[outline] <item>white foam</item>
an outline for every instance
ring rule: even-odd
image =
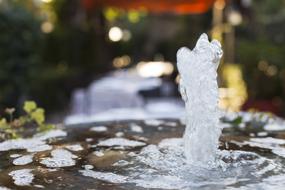
[[[10,176],[13,178],[14,182],[15,185],[22,186],[29,186],[32,182],[34,178],[34,175],[30,172],[32,172],[32,169],[23,169],[19,170],[16,170],[9,173],[9,177]]]
[[[98,157],[103,157],[104,155],[105,154],[101,151],[94,151],[93,154],[94,154]]]
[[[264,138],[251,138],[250,140],[253,142],[257,142],[265,144],[276,144],[280,145],[285,144],[285,140],[283,139],[279,139],[270,137],[266,137]]]
[[[88,169],[84,169],[86,170],[79,170],[80,173],[84,176],[112,183],[118,184],[125,183],[129,183],[134,184],[139,187],[150,189],[154,188],[157,189],[182,189],[184,186],[184,181],[179,178],[180,177],[172,176],[154,175],[150,177],[145,176],[145,173],[137,174],[134,176],[129,176],[129,177],[109,172],[101,172],[95,171]]]
[[[13,160],[13,164],[16,165],[26,165],[33,162],[33,157],[34,155],[32,154],[30,155],[25,155],[17,158]]]
[[[90,170],[94,168],[94,166],[92,165],[83,165],[83,168],[87,170]]]
[[[114,135],[117,137],[123,137],[124,135],[124,133],[122,132],[118,132]]]
[[[268,135],[268,132],[261,131],[263,132],[259,132],[258,131],[257,136],[262,137],[264,137]]]
[[[176,127],[177,126],[177,122],[166,122],[165,125],[173,127]]]
[[[93,141],[93,138],[86,138],[85,140],[86,142],[90,142]]]
[[[127,147],[135,147],[147,145],[143,142],[135,141],[134,140],[130,140],[123,138],[110,138],[105,140],[104,140],[98,143],[98,146],[105,146],[110,147],[114,146]]]
[[[282,124],[277,124],[273,123],[271,124],[266,124],[264,127],[265,130],[270,131],[278,131],[285,130],[285,124],[284,123]]]
[[[260,178],[270,173],[283,171],[283,168],[280,168],[280,161],[272,160],[262,157],[255,153],[240,151],[218,151],[219,158],[223,158],[229,161],[228,163],[221,159],[216,164],[220,167],[205,168],[193,165],[188,165],[184,156],[183,140],[178,138],[163,139],[158,145],[149,145],[143,148],[140,153],[131,152],[127,154],[130,157],[126,160],[120,160],[112,165],[120,168],[113,171],[116,172],[106,172],[94,171],[93,167],[83,167],[86,169],[78,171],[84,176],[112,183],[125,184],[124,186],[134,187],[132,189],[140,188],[153,189],[196,189],[202,188],[231,189],[228,187],[239,187],[239,183],[247,183],[256,180],[257,184],[250,189],[257,189]]]
[[[36,135],[32,138],[24,139],[18,139],[8,140],[0,143],[0,151],[4,151],[21,149],[25,149],[29,152],[38,152],[48,150],[52,149],[51,148],[51,146],[47,145],[45,141],[51,138],[55,138],[59,137],[66,136],[67,133],[65,131],[59,130],[53,130],[46,133],[41,133]]]
[[[256,147],[270,149],[272,152],[273,153],[277,155],[285,158],[285,148],[283,147],[285,143],[285,140],[283,139],[279,139],[270,137],[267,137],[263,138],[251,138],[250,141],[246,141],[242,142],[230,141],[235,144],[240,146],[247,145],[248,145],[252,147]]]
[[[281,147],[275,147],[277,148],[273,148],[272,151],[273,153],[284,158],[285,158],[285,149]]]
[[[126,166],[130,164],[131,163],[125,160],[120,160],[111,165],[114,166],[120,166],[118,167]]]
[[[64,147],[68,149],[68,150],[75,151],[75,152],[84,150],[84,148],[79,144],[76,144],[72,145],[68,145]]]
[[[90,170],[86,169],[88,170],[81,170],[79,171],[83,176],[90,177],[101,180],[113,183],[125,183],[127,179],[127,177],[120,175],[109,172],[99,172]]]
[[[144,179],[138,179],[133,181],[137,186],[142,187],[148,189],[174,189],[175,186],[175,189],[183,189],[184,185],[183,180],[182,181],[179,177],[173,176],[161,176],[157,175],[159,176],[153,176],[152,178]]]
[[[131,124],[130,128],[131,126],[131,131],[138,133],[143,133],[143,128],[140,126],[135,124]]]
[[[40,152],[50,150],[52,149],[52,146],[50,145],[45,144],[41,144],[41,145],[29,147],[27,149],[28,152]]]
[[[94,127],[93,127],[89,130],[96,132],[104,132],[108,130],[106,126],[96,126]]]
[[[0,144],[0,151],[16,150],[19,149],[27,149],[25,150],[32,148],[40,146],[45,144],[45,142],[37,139],[18,139],[14,140],[8,140],[1,143]]]
[[[176,147],[177,149],[181,147],[183,147],[183,139],[181,138],[165,138],[167,139],[163,139],[159,144],[158,147],[161,148],[169,148]]]
[[[144,123],[147,125],[154,126],[158,126],[163,124],[164,122],[162,120],[152,119],[147,119],[149,120],[145,120]]]
[[[10,158],[16,158],[22,156],[21,154],[12,154],[11,153]]]
[[[57,130],[51,130],[47,132],[41,133],[37,133],[39,134],[34,135],[34,138],[41,140],[47,140],[53,138],[63,137],[67,136],[67,132],[59,129],[55,129]]]
[[[10,189],[6,187],[0,186],[0,190],[10,190]]]
[[[51,168],[64,167],[74,166],[76,163],[76,161],[74,159],[78,157],[67,150],[63,149],[56,149],[51,152],[51,156],[53,157],[44,158],[44,159],[40,161],[40,163],[46,166]]]

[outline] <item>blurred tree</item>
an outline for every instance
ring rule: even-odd
[[[64,108],[68,105],[71,92],[76,87],[89,84],[94,79],[94,75],[106,72],[111,69],[110,64],[111,61],[107,62],[108,51],[103,49],[103,45],[105,41],[104,20],[100,12],[94,13],[92,19],[88,19],[81,7],[79,0],[59,0],[46,3],[40,1],[36,4],[34,0],[21,1],[23,0],[3,0],[0,5],[0,50],[0,107],[15,106],[19,107],[25,99],[32,99],[36,101],[50,112],[56,110]]]
[[[28,10],[21,6],[18,6],[14,1],[0,7],[0,50],[0,101],[0,109],[6,106],[18,106],[31,89],[30,83],[32,83],[38,73],[37,72],[40,65],[41,41],[40,23]]]
[[[275,106],[279,107],[279,111],[285,111],[281,102],[285,100],[285,84],[284,86],[285,78],[285,66],[284,62],[285,58],[285,35],[284,37],[285,29],[285,2],[281,0],[272,1],[270,0],[262,0],[260,1],[253,1],[250,9],[251,14],[244,15],[244,21],[242,25],[237,28],[237,37],[238,47],[237,58],[242,64],[244,74],[244,78],[247,83],[248,92],[251,100],[255,99],[257,101],[266,101],[271,102]]]
[[[113,69],[112,62],[115,57],[125,55],[130,55],[133,64],[143,60],[147,61],[154,60],[158,53],[168,61],[176,62],[176,50],[182,46],[193,46],[195,40],[200,33],[210,30],[211,13],[200,15],[187,15],[179,16],[172,14],[151,14],[143,10],[132,10],[126,11],[109,8],[89,11],[83,8],[80,0],[55,0],[51,1],[29,0],[2,0],[0,4],[0,63],[0,106],[18,106],[26,99],[33,99],[42,107],[46,108],[48,113],[67,107],[70,95],[75,88],[87,86],[93,80]],[[127,40],[122,40],[118,42],[112,42],[108,37],[108,30],[114,26],[120,26],[124,32],[128,31],[131,37]]]

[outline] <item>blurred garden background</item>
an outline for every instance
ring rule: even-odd
[[[45,109],[50,120],[59,121],[68,116],[77,116],[68,121],[85,120],[91,116],[96,119],[107,117],[104,113],[109,109],[112,117],[122,114],[128,115],[132,114],[138,117],[157,114],[162,117],[171,117],[183,110],[183,104],[180,99],[177,87],[176,51],[182,46],[186,46],[192,49],[201,33],[206,33],[211,37],[221,41],[224,49],[224,56],[219,70],[220,102],[220,108],[234,111],[255,109],[255,110],[272,112],[280,116],[285,116],[285,0],[180,0],[176,1],[166,0],[140,0],[136,1],[126,0],[0,0],[0,111],[8,107],[21,108],[25,100],[32,100]],[[120,108],[132,108],[130,113]]]

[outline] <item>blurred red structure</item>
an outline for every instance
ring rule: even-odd
[[[258,111],[265,112],[270,112],[278,116],[282,116],[284,112],[283,108],[284,106],[284,105],[281,99],[276,98],[272,100],[260,100],[248,99],[242,107],[241,109],[244,111],[247,111],[251,109],[254,109]]]
[[[198,14],[203,13],[207,11],[211,8],[215,1],[216,0],[82,0],[82,4],[84,8],[90,11],[94,10],[98,8],[109,7],[115,7],[129,10],[130,9],[146,9],[147,11],[159,13],[164,12],[169,12],[181,14]]]

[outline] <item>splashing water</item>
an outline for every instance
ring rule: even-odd
[[[103,189],[122,189],[126,190],[141,189],[172,189],[182,190],[191,189],[211,189],[215,190],[224,189],[284,189],[285,183],[285,120],[260,113],[249,113],[245,112],[233,113],[227,113],[219,120],[220,115],[217,106],[218,100],[217,69],[222,52],[219,42],[215,41],[209,42],[207,37],[204,33],[199,39],[196,46],[192,51],[186,48],[180,49],[177,54],[178,64],[178,69],[181,75],[180,90],[186,105],[187,116],[186,131],[180,121],[167,119],[159,120],[155,119],[139,121],[115,121],[84,125],[72,126],[63,130],[56,130],[27,139],[8,140],[0,143],[0,189],[36,189],[40,188],[51,189]],[[234,121],[238,118],[242,121],[239,125]],[[222,126],[224,126],[223,133],[219,142]],[[182,136],[185,131],[184,138],[176,138]]]
[[[221,129],[218,124],[219,120],[218,99],[217,70],[222,53],[221,44],[216,40],[209,42],[206,34],[202,34],[198,40],[196,46],[192,51],[185,47],[178,50],[177,55],[177,64],[180,75],[180,92],[186,105],[186,128],[184,136],[184,151],[188,163],[203,166],[215,163],[215,161],[219,137],[221,133]]]

